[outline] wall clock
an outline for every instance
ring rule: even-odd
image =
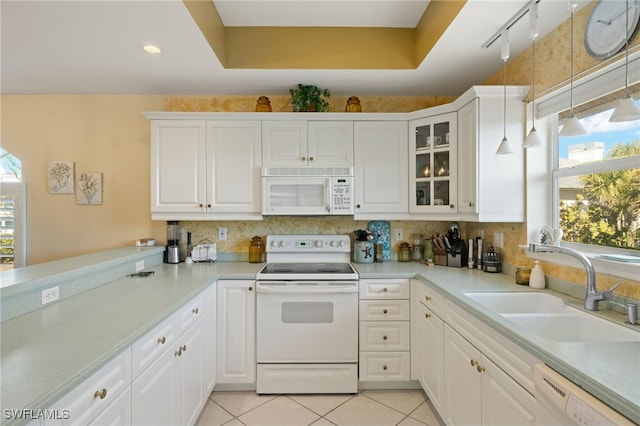
[[[627,40],[627,34],[631,38],[638,25],[640,14],[640,0],[600,0],[595,7],[588,18],[585,30],[584,39],[585,47],[589,55],[597,59],[605,59],[610,57],[616,53],[624,47]],[[627,5],[628,7],[628,27],[626,27],[627,20],[626,15]]]

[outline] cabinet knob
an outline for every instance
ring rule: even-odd
[[[383,288],[383,292],[385,293],[389,291],[388,290],[387,288]]]
[[[471,361],[470,359],[470,363],[472,367],[479,365],[479,362],[476,360],[472,359]]]
[[[453,208],[456,206],[454,204],[450,204],[450,208],[454,209]]]
[[[207,208],[211,208],[211,204],[207,204]]]
[[[185,352],[187,350],[187,346],[186,345],[182,345],[180,348],[181,352]]]
[[[248,289],[248,291],[252,291],[253,289],[253,288],[251,285]]]
[[[483,373],[485,370],[486,369],[482,366],[478,365],[477,367],[477,371],[480,373]]]
[[[198,314],[199,310],[197,307],[193,309],[192,312],[194,314]]]
[[[388,368],[388,366],[387,365],[383,365],[383,370],[385,370],[385,372]]]
[[[428,301],[432,300],[431,296],[425,296],[425,300]]]
[[[304,156],[302,156],[301,159],[302,161],[306,161],[306,157]]]
[[[314,157],[309,157],[309,161],[314,161]]]
[[[98,399],[103,399],[105,398],[107,394],[107,391],[104,387],[103,389],[95,391],[94,395],[94,399],[100,398]]]
[[[387,314],[388,312],[388,310],[387,309],[383,309],[383,314]]]
[[[427,313],[425,313],[425,318],[427,318],[427,319],[431,317],[431,314]]]
[[[383,341],[384,339],[386,341],[388,338],[385,334],[383,337]]]
[[[473,207],[473,203],[471,202],[469,202],[469,207]]]
[[[362,205],[358,204],[357,203],[356,208],[360,208],[361,206]]]
[[[202,208],[203,206],[202,202],[201,204],[200,202],[199,207]]]
[[[158,344],[165,344],[166,340],[166,339],[164,336],[157,339]]]
[[[180,350],[174,352],[174,357],[180,357],[182,353],[181,349],[178,349]]]

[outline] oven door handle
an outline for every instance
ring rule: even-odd
[[[275,294],[334,294],[355,293],[359,292],[357,286],[343,287],[313,287],[299,286],[283,287],[263,286],[258,284],[256,287],[256,293]]]

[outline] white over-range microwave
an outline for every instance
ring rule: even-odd
[[[262,215],[354,215],[353,196],[353,167],[263,167],[262,172]]]

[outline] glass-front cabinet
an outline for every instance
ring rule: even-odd
[[[456,205],[457,189],[457,154],[456,150],[457,120],[457,113],[453,112],[410,121],[410,213],[452,213],[457,211]]]

